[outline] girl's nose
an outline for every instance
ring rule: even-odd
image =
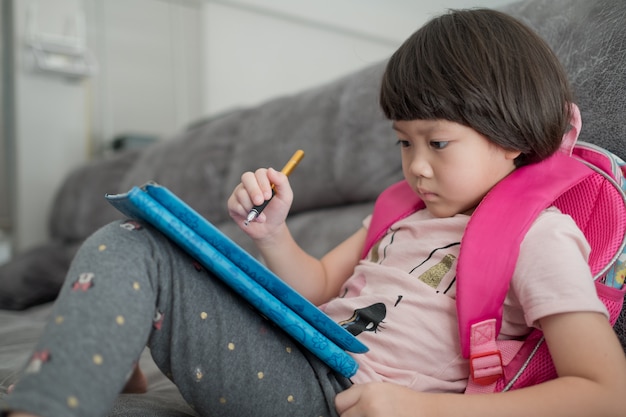
[[[431,177],[433,174],[432,168],[427,158],[423,157],[424,156],[415,155],[412,159],[410,167],[411,171],[415,176],[422,177]]]

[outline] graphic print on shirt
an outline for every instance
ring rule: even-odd
[[[387,229],[387,233],[370,248],[364,262],[350,279],[339,298],[354,299],[349,309],[341,309],[332,314],[341,326],[355,336],[363,336],[367,333],[384,335],[383,339],[395,337],[399,333],[413,330],[405,318],[410,316],[413,309],[424,301],[429,302],[429,298],[443,295],[454,298],[456,278],[455,274],[461,235],[453,227],[441,237],[421,240],[416,238],[423,233],[429,233],[439,228],[418,228],[411,224],[398,224]],[[461,220],[458,230],[464,225]],[[361,295],[365,298],[357,301]]]
[[[444,255],[440,261],[418,276],[418,279],[436,290],[445,276],[453,269],[456,257],[452,252]],[[399,229],[389,228],[385,236],[373,245],[368,255],[371,262],[382,264],[386,258],[388,249],[394,244],[395,236]],[[420,262],[407,273],[411,274],[417,270],[434,256],[438,251],[443,250],[460,245],[460,242],[454,242],[434,249],[430,253],[424,260]],[[443,292],[444,294],[448,292],[456,280],[454,279]],[[384,244],[384,247],[380,247]]]
[[[395,233],[397,230],[390,228],[387,232],[384,237],[377,241],[371,248],[369,252],[370,261],[376,263],[382,263],[386,256],[386,251],[389,246],[393,244],[394,238]],[[388,236],[390,239],[383,250],[382,257],[380,255],[380,247],[382,243]]]
[[[437,289],[442,280],[445,276],[452,268],[454,261],[457,258],[451,254],[446,254],[440,262],[430,268],[419,276],[418,279],[435,289]]]
[[[353,316],[346,320],[339,322],[339,324],[353,335],[357,336],[365,331],[376,333],[379,329],[383,329],[382,325],[383,321],[386,316],[386,306],[382,303],[376,303],[367,307],[355,310]]]

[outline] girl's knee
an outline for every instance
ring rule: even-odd
[[[132,219],[123,219],[114,221],[102,227],[90,236],[86,241],[84,246],[91,246],[96,245],[101,248],[105,245],[114,245],[117,247],[124,247],[129,246],[139,251],[143,245],[150,245],[150,241],[154,240],[156,232],[148,225],[140,221]]]

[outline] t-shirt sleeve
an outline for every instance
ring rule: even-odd
[[[371,223],[372,218],[372,214],[369,214],[362,222],[363,227],[368,231]]]
[[[585,311],[602,313],[608,316],[607,310],[597,294],[588,262],[590,247],[583,234],[570,216],[561,213],[555,207],[541,213],[527,233],[521,245],[518,261],[511,284],[514,293],[523,310],[526,323],[529,327],[538,327],[538,319],[554,314]]]

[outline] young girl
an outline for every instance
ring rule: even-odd
[[[75,259],[49,325],[8,402],[13,417],[29,413],[42,416],[103,416],[125,383],[147,339],[156,363],[177,385],[186,400],[202,415],[377,416],[623,416],[620,391],[626,384],[626,359],[596,294],[587,262],[589,246],[573,221],[553,208],[544,210],[525,237],[505,305],[501,338],[520,338],[538,326],[544,331],[559,377],[552,381],[508,393],[461,396],[468,379],[468,363],[460,354],[455,302],[455,263],[464,229],[476,206],[493,186],[520,166],[541,161],[558,150],[572,115],[572,99],[564,72],[547,45],[520,22],[494,10],[453,11],[429,22],[401,46],[388,62],[379,99],[397,137],[405,179],[427,206],[394,224],[363,260],[359,260],[370,218],[361,229],[318,261],[294,243],[285,222],[294,195],[285,176],[271,168],[245,173],[227,203],[232,217],[258,246],[270,268],[337,321],[349,328],[360,320],[366,324],[352,329],[371,351],[354,357],[361,366],[350,382],[338,376],[247,307],[171,243],[147,226],[136,222],[110,225],[89,238]],[[249,209],[271,196],[271,184],[275,184],[276,196],[255,222],[243,225]],[[142,381],[137,367],[129,382]]]

